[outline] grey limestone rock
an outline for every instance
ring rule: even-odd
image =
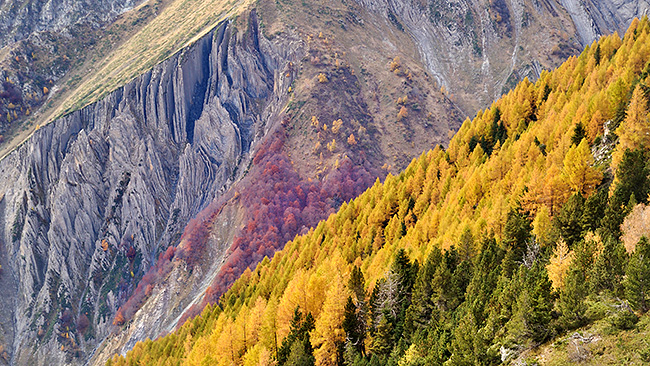
[[[278,119],[277,114],[285,102],[276,92],[287,88],[292,79],[285,74],[287,63],[301,56],[302,42],[287,36],[269,40],[259,36],[254,12],[245,31],[225,22],[208,35],[100,101],[43,127],[30,140],[0,162],[0,293],[3,311],[0,315],[1,341],[9,346],[10,364],[80,364],[109,331],[113,315],[138,282],[129,278],[129,269],[142,273],[167,246],[176,243],[186,222],[239,178],[249,163],[251,148]],[[86,313],[91,323],[87,339],[66,330],[70,325],[61,317],[66,308],[71,310],[75,318]],[[126,248],[135,247],[137,254],[131,265],[125,257]]]
[[[431,0],[425,2],[413,0],[355,0],[369,11],[380,14],[398,30],[408,32],[413,38],[419,49],[420,56],[429,71],[440,85],[457,95],[459,104],[467,115],[485,106],[508,90],[525,77],[536,80],[543,68],[552,68],[567,57],[578,52],[602,35],[625,31],[634,17],[641,17],[647,13],[648,4],[647,0],[497,0],[485,1],[453,0],[449,1]],[[558,31],[570,35],[568,39],[552,39]],[[549,60],[550,53],[558,53],[556,59]]]
[[[59,32],[72,25],[83,23],[98,25],[104,24],[137,4],[138,0],[48,0],[44,1],[34,0],[7,0],[0,3],[0,48],[9,43],[25,38],[34,32],[47,30]]]

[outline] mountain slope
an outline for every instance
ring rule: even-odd
[[[296,56],[285,52],[296,48],[267,42],[260,44],[256,38],[237,36],[225,24],[184,52],[158,66],[100,103],[79,111],[43,128],[15,153],[2,161],[2,181],[15,183],[2,188],[3,277],[5,297],[16,301],[4,315],[3,327],[17,352],[12,356],[15,363],[35,362],[48,363],[57,357],[59,363],[71,362],[69,358],[105,335],[117,302],[126,291],[134,273],[140,273],[149,266],[158,251],[163,250],[188,220],[242,174],[251,145],[278,118],[274,116],[283,100],[267,101],[276,85],[289,84],[290,79],[275,71]],[[74,324],[82,314],[91,321],[74,338],[60,318],[66,309],[74,311]],[[51,348],[63,350],[52,356]],[[7,262],[9,258],[21,258],[16,262]],[[226,70],[230,78],[221,77]],[[228,63],[212,62],[228,59]]]
[[[629,261],[619,237],[621,223],[630,206],[647,199],[648,177],[642,150],[627,151],[621,160],[614,159],[616,183],[611,183],[610,153],[616,156],[628,149],[648,149],[642,140],[628,144],[638,127],[647,129],[648,99],[647,94],[650,23],[634,21],[622,41],[617,35],[605,37],[552,72],[544,72],[536,84],[525,81],[471,121],[467,120],[446,149],[436,148],[413,161],[403,173],[375,185],[305,235],[296,237],[270,260],[266,259],[253,271],[246,271],[216,306],[206,308],[200,316],[182,326],[178,331],[158,340],[139,343],[126,359],[116,356],[109,364],[118,365],[130,362],[201,364],[268,364],[274,359],[287,363],[287,357],[309,357],[311,346],[317,364],[373,364],[398,361],[402,364],[441,364],[500,363],[521,356],[522,363],[531,349],[589,321],[604,319],[612,323],[609,333],[634,326],[636,315],[629,310],[631,306],[640,314],[647,310],[632,291],[635,271],[646,267],[643,255],[650,245],[639,242]],[[567,243],[574,261],[568,265],[576,270],[558,273],[554,266]],[[621,356],[630,361],[644,358],[630,349]],[[625,296],[631,305],[611,306],[618,296]],[[577,290],[589,295],[595,306],[584,303]],[[357,326],[363,323],[369,328],[360,338]],[[362,346],[355,351],[352,339],[361,339]],[[301,321],[308,312],[314,323]],[[614,146],[614,130],[622,144]],[[641,169],[630,168],[640,160]]]
[[[49,31],[58,32],[75,25],[86,23],[99,25],[107,23],[123,12],[135,6],[139,2],[131,0],[111,1],[95,1],[75,2],[56,0],[47,3],[47,6],[33,1],[25,0],[4,1],[0,9],[0,47],[25,38],[36,32]]]
[[[390,2],[391,11],[363,2],[254,2],[201,2],[205,7],[180,20],[183,1],[151,1],[125,14],[97,37],[106,36],[92,49],[93,38],[46,42],[53,50],[70,48],[93,55],[60,88],[68,91],[53,94],[55,77],[28,90],[41,102],[52,97],[50,108],[33,114],[34,137],[14,140],[6,145],[10,154],[0,162],[3,186],[0,190],[2,288],[2,345],[10,364],[64,362],[73,364],[100,363],[117,352],[124,352],[136,342],[168,332],[210,300],[215,300],[246,268],[271,255],[297,233],[303,233],[388,172],[398,172],[424,150],[439,144],[446,145],[463,118],[523,77],[526,63],[534,63],[535,55],[512,59],[506,52],[491,53],[503,45],[529,54],[558,51],[538,63],[550,68],[579,45],[568,15],[557,2],[534,11],[538,20],[551,19],[541,29],[538,21],[523,31],[524,13],[509,16],[519,3],[491,3],[467,12],[468,4],[440,12],[451,17],[442,21],[418,2]],[[26,48],[7,55],[9,62],[18,58],[19,70],[32,69],[34,54],[38,63],[47,52],[33,54]],[[412,14],[427,14],[427,37],[418,36]],[[57,111],[67,115],[45,126],[45,117],[64,100],[70,102]],[[473,38],[486,33],[486,50],[474,53]],[[17,114],[30,111],[9,105],[12,96],[3,92],[2,105]],[[472,68],[488,59],[490,65],[476,81]],[[449,50],[440,68],[425,60]],[[23,91],[21,79],[7,71],[14,91]],[[152,34],[159,35],[145,53],[141,47]],[[458,30],[452,26],[470,19],[482,19]],[[39,65],[47,70],[67,56]],[[553,41],[541,43],[525,34],[543,36]],[[108,65],[102,74],[88,73],[99,65]],[[229,14],[234,16],[213,29],[215,22]]]

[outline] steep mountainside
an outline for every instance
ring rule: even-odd
[[[5,82],[0,91],[6,100],[0,100],[0,142],[3,155],[25,139],[36,126],[97,100],[185,45],[185,41],[204,33],[227,14],[236,14],[248,1],[151,0],[143,2],[111,24],[106,23],[135,4],[128,1],[120,3],[51,2],[46,5],[13,1],[4,2],[2,15],[7,39],[21,39],[16,43],[6,43],[0,53],[0,75]],[[605,0],[592,2],[562,1],[460,1],[446,2],[394,1],[366,2],[361,0],[356,2],[375,14],[385,27],[404,32],[415,40],[421,58],[436,81],[455,96],[464,113],[469,114],[486,105],[526,76],[536,78],[542,68],[551,68],[601,35],[625,28],[634,16],[644,15],[648,8],[646,2]],[[305,27],[304,11],[310,12],[312,20],[322,18],[329,28],[339,28],[366,19],[352,3],[340,5],[285,2],[277,5],[286,16],[286,9],[298,18],[288,17],[283,20],[299,28]],[[142,42],[143,37],[153,42]]]
[[[135,273],[140,273],[149,266],[159,250],[164,250],[192,216],[241,176],[249,160],[249,152],[255,141],[277,122],[276,114],[285,103],[281,98],[273,98],[275,88],[286,90],[292,78],[283,76],[287,63],[296,61],[296,51],[300,51],[300,41],[287,38],[273,42],[258,39],[254,30],[241,34],[224,24],[207,37],[98,103],[71,114],[53,124],[43,127],[25,144],[1,162],[2,182],[13,182],[2,186],[2,298],[5,303],[2,321],[4,340],[13,350],[12,363],[64,364],[76,353],[92,351],[93,341],[106,335],[114,312],[128,289],[127,283]],[[78,324],[80,315],[86,319],[86,337],[69,329],[70,324]],[[60,342],[71,348],[59,353]]]
[[[79,44],[71,37],[77,51],[93,50],[92,57],[56,86],[53,78],[26,91],[20,70],[32,70],[33,62],[46,69],[69,56],[64,55],[51,62],[39,55],[52,53],[22,48],[5,54],[15,67],[6,71],[0,101],[7,123],[30,115],[35,134],[24,142],[28,129],[4,146],[9,153],[0,164],[0,211],[0,300],[5,311],[0,315],[2,363],[101,363],[115,353],[124,353],[138,341],[168,332],[219,297],[240,274],[277,250],[298,233],[304,233],[388,172],[398,172],[422,151],[439,144],[445,146],[464,118],[527,75],[538,76],[542,67],[553,67],[581,45],[568,12],[556,2],[429,2],[303,2],[260,0],[249,6],[249,2],[179,0],[166,2],[152,0],[121,16],[114,24]],[[48,100],[45,110],[30,114],[29,99]],[[55,39],[48,43],[53,53],[64,44]],[[41,45],[39,37],[26,40],[26,45]],[[235,16],[213,28],[216,22],[230,14]],[[48,124],[48,116],[63,116]],[[94,36],[102,40],[93,49]],[[62,67],[61,76],[72,66]]]
[[[379,14],[396,28],[409,33],[415,40],[422,60],[436,81],[454,95],[466,114],[470,115],[510,89],[525,77],[536,79],[542,70],[553,68],[569,56],[575,54],[602,35],[624,31],[634,17],[639,17],[646,13],[649,7],[648,2],[626,1],[528,1],[514,0],[468,1],[464,0],[446,1],[385,0],[376,1],[356,0],[364,7]]]
[[[76,1],[54,0],[44,3],[27,0],[7,0],[0,5],[0,47],[28,37],[34,32],[49,31],[59,32],[69,27],[84,23],[97,25],[101,25],[113,19],[118,15],[136,5],[138,1],[130,0],[104,0]]]
[[[439,147],[422,154],[398,176],[388,176],[307,233],[287,243],[272,259],[265,258],[253,271],[247,270],[215,304],[173,333],[158,340],[138,343],[125,357],[115,356],[107,365],[147,364],[340,365],[466,365],[587,363],[592,364],[647,364],[650,349],[642,340],[648,331],[650,251],[647,228],[624,219],[631,211],[639,221],[650,191],[649,140],[650,84],[650,22],[634,20],[624,38],[606,36],[552,72],[544,72],[535,84],[526,80],[463,126],[445,149]]]
[[[18,145],[25,141],[34,130],[58,117],[76,110],[98,100],[125,84],[207,33],[227,17],[235,14],[245,8],[247,1],[231,2],[223,0],[149,0],[122,14],[109,23],[98,23],[90,21],[80,21],[60,30],[47,30],[35,32],[20,41],[6,45],[0,53],[0,76],[3,80],[0,95],[0,156],[4,156]]]

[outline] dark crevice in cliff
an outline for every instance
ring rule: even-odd
[[[194,138],[195,121],[203,114],[203,107],[206,103],[207,88],[209,80],[210,70],[210,56],[212,49],[212,42],[202,42],[200,56],[200,70],[189,70],[193,73],[199,73],[200,76],[194,88],[188,109],[188,118],[186,124],[186,129],[187,139],[190,144],[193,144]]]

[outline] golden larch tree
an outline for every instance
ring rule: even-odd
[[[621,160],[624,153],[627,149],[633,150],[639,147],[646,147],[650,146],[650,123],[648,115],[647,101],[643,94],[641,87],[637,85],[633,92],[627,112],[627,116],[621,125],[616,129],[616,133],[619,137],[619,143],[612,157],[612,166],[617,167]]]
[[[550,244],[551,240],[552,223],[550,215],[550,211],[546,205],[541,205],[538,210],[534,220],[533,221],[533,232],[537,239],[537,240],[542,246]]]
[[[572,191],[572,192],[587,195],[593,191],[602,178],[602,172],[598,169],[592,166],[595,162],[586,139],[583,139],[581,143],[577,146],[572,146],[567,153],[564,160],[563,174]]]
[[[408,115],[408,111],[406,107],[404,106],[402,106],[399,111],[397,116],[397,120],[400,121],[407,117]]]
[[[564,288],[564,279],[573,260],[573,253],[569,250],[568,246],[564,240],[560,240],[557,244],[552,256],[547,266],[548,276],[552,283],[554,289],[558,290]]]
[[[338,349],[339,344],[345,341],[345,333],[342,326],[346,301],[349,294],[343,283],[342,276],[338,273],[331,277],[331,282],[325,300],[321,314],[316,321],[313,340],[315,350],[314,353],[317,365],[337,365]]]

